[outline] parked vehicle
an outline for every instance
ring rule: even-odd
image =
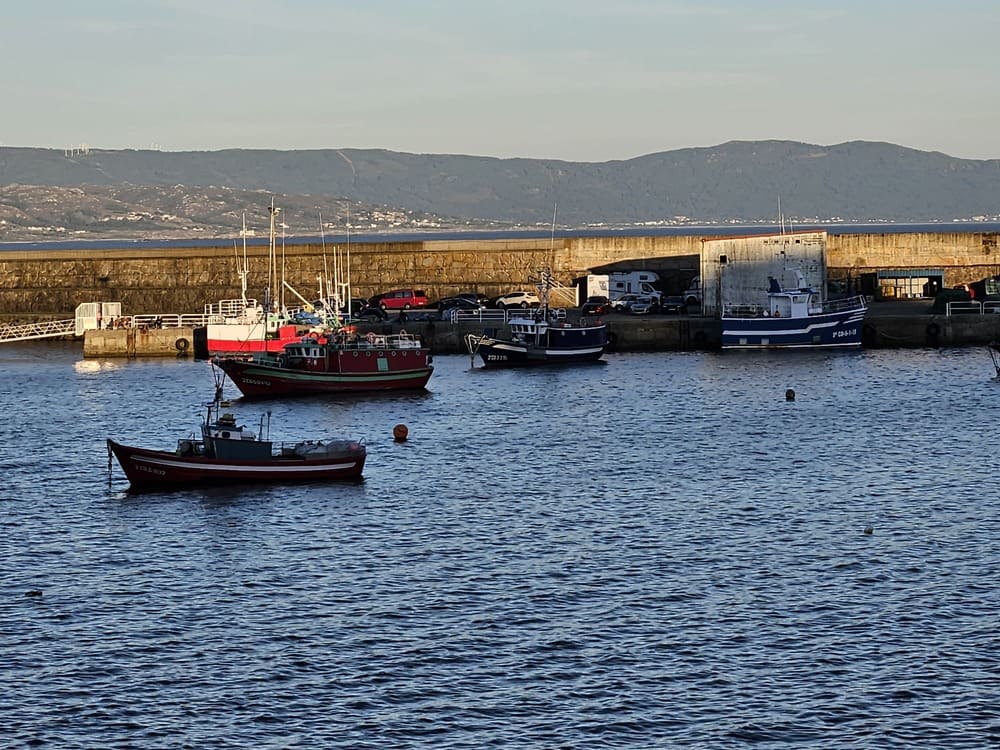
[[[691,281],[688,288],[684,292],[682,296],[688,305],[700,305],[702,302],[702,292],[700,280],[700,276],[695,276]]]
[[[540,306],[540,301],[537,295],[532,292],[522,291],[514,291],[498,297],[494,300],[494,306],[499,309],[518,307],[523,309]]]
[[[660,304],[660,312],[663,314],[674,314],[678,315],[687,313],[687,304],[682,296],[669,296],[664,298]]]
[[[608,296],[612,301],[626,294],[643,294],[659,300],[664,294],[654,286],[661,281],[657,273],[650,271],[628,271],[626,272],[616,272],[604,275],[587,275],[586,280],[587,287],[585,291],[588,296]]]
[[[437,304],[437,309],[442,319],[450,318],[452,312],[456,310],[471,311],[482,310],[484,306],[465,297],[449,297],[441,300]]]
[[[385,310],[389,309],[396,310],[406,310],[426,307],[428,301],[424,291],[417,289],[398,289],[373,296],[369,301],[370,306]]]
[[[384,320],[388,317],[386,313],[378,307],[372,307],[366,299],[358,297],[353,297],[341,306],[340,310],[341,316],[348,316],[353,319]],[[311,303],[319,309],[320,301],[318,301]]]
[[[485,306],[489,303],[490,299],[487,295],[477,292],[462,292],[455,296],[467,298],[481,306]]]
[[[639,299],[640,295],[636,294],[624,294],[616,299],[612,299],[611,302],[612,309],[617,312],[629,312],[632,303]]]
[[[629,305],[628,312],[634,315],[645,315],[657,312],[659,308],[659,303],[655,298],[645,295],[640,296]]]
[[[601,315],[609,313],[612,309],[610,302],[607,296],[590,296],[581,307],[581,315]]]

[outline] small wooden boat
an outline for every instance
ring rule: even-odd
[[[361,477],[366,458],[366,448],[363,441],[340,438],[281,443],[275,443],[237,423],[233,413],[219,413],[220,401],[209,404],[200,439],[193,436],[179,440],[174,451],[154,450],[130,446],[108,439],[109,467],[112,455],[116,458],[133,488],[184,486],[249,482],[282,482],[357,479]],[[264,433],[265,425],[262,417],[260,431]]]

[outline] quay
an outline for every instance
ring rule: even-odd
[[[1000,314],[935,314],[929,301],[872,302],[863,324],[862,339],[864,348],[901,348],[979,346],[1000,339]],[[613,352],[717,350],[721,344],[721,325],[718,319],[693,315],[668,316],[664,315],[636,316],[614,314],[602,318],[608,324]],[[194,327],[177,327],[86,330],[84,337],[84,356],[89,358],[104,357],[204,357],[206,353],[197,351]],[[392,334],[402,330],[418,336],[430,347],[432,354],[468,354],[464,339],[467,333],[482,333],[485,328],[503,328],[503,322],[492,320],[462,320],[455,322],[419,318],[419,314],[413,314],[404,324],[394,321],[355,324],[359,333]]]

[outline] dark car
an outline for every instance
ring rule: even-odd
[[[482,309],[483,305],[464,296],[456,296],[444,298],[438,301],[437,305],[437,309],[441,312],[457,309],[460,310],[475,310]]]
[[[467,312],[483,311],[484,306],[476,303],[464,297],[452,297],[440,301],[438,305],[439,317],[443,320],[450,320],[453,314],[460,311]]]
[[[581,309],[581,315],[602,315],[611,312],[612,309],[609,298],[605,296],[592,296],[587,298]]]
[[[462,292],[455,296],[468,299],[483,307],[487,306],[490,300],[490,298],[484,294],[477,292]]]
[[[372,307],[364,298],[351,298],[349,306],[345,305],[341,310],[342,314],[349,314],[351,318],[355,319],[370,320],[387,320],[388,314],[378,307]]]
[[[660,312],[663,314],[674,314],[679,315],[687,313],[687,304],[682,296],[668,296],[663,298],[660,304]]]

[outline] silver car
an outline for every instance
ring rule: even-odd
[[[659,307],[657,300],[650,296],[640,296],[629,305],[628,312],[635,315],[640,315],[656,313]]]

